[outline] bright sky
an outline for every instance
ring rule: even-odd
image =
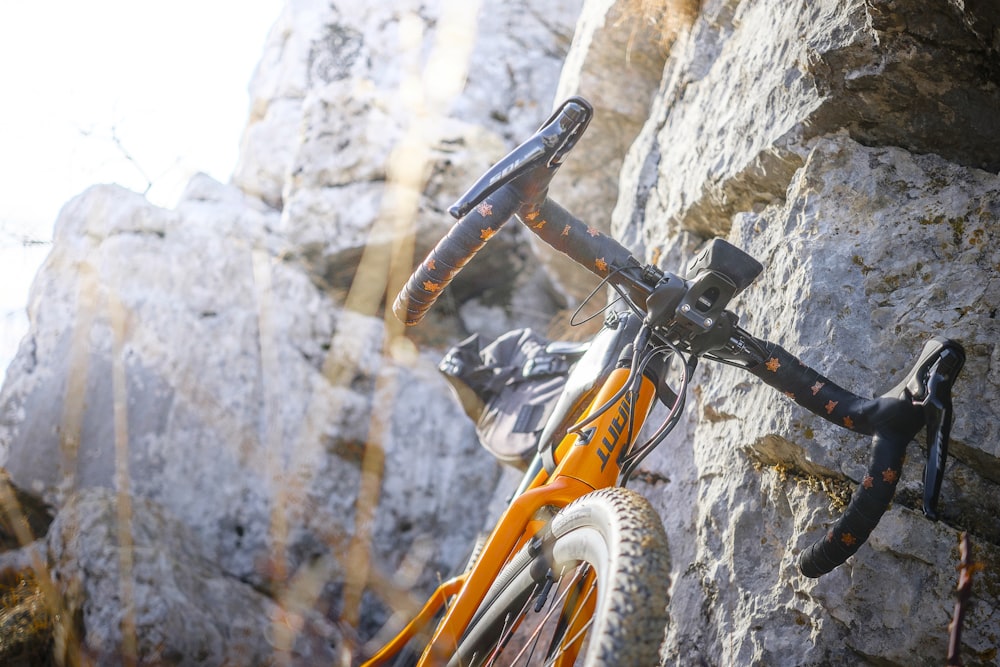
[[[59,210],[65,202],[94,183],[115,182],[148,195],[154,203],[171,207],[191,176],[201,170],[226,183],[235,164],[249,106],[247,87],[269,31],[287,0],[176,0],[169,2],[146,0],[66,0],[32,1],[6,0],[0,3],[0,379],[26,327],[23,311],[31,278],[47,251],[47,247],[23,248],[21,238],[48,239]]]

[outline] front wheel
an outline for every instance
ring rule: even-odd
[[[658,664],[658,650],[667,620],[666,610],[670,560],[667,540],[661,520],[643,496],[624,488],[607,488],[580,498],[559,512],[538,536],[505,565],[470,624],[449,665],[582,665],[586,667],[609,667]]]

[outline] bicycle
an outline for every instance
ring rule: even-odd
[[[640,262],[614,240],[581,222],[546,196],[549,182],[588,125],[594,110],[582,97],[563,102],[532,137],[497,163],[449,210],[458,221],[413,273],[394,302],[394,313],[408,325],[417,325],[447,285],[512,215],[532,232],[613,287],[626,308],[607,310],[604,326],[587,346],[563,349],[576,364],[538,440],[538,448],[508,506],[465,572],[442,583],[409,625],[364,664],[372,667],[410,656],[420,665],[534,664],[539,657],[547,665],[655,665],[665,624],[670,553],[662,523],[646,499],[626,486],[640,463],[678,423],[693,372],[701,358],[742,368],[817,415],[850,430],[873,437],[872,463],[845,511],[822,538],[800,553],[799,568],[806,577],[819,577],[845,562],[867,539],[893,498],[907,445],[925,425],[928,433],[928,455],[924,478],[923,512],[934,519],[946,459],[952,418],[951,389],[966,357],[960,343],[936,336],[927,342],[910,371],[895,387],[877,398],[865,399],[835,384],[778,345],[754,337],[738,325],[738,316],[726,309],[731,299],[751,284],[764,268],[758,261],[722,239],[715,239],[697,256],[683,277]],[[640,432],[656,400],[670,408],[660,426],[641,442]]]

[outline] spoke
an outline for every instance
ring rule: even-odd
[[[504,621],[504,625],[500,634],[500,638],[497,643],[492,652],[488,658],[487,667],[495,664],[496,660],[507,637],[509,625],[512,621],[512,616],[508,613]],[[522,615],[524,610],[522,608]]]
[[[534,598],[538,590],[538,584],[536,584],[533,591],[527,598],[520,611],[515,615],[508,614],[504,622],[504,626],[497,643],[488,659],[487,667],[494,665],[496,661],[515,631],[520,622],[524,617]]]
[[[551,593],[552,582],[555,584],[556,595],[548,594],[548,608],[542,621],[538,624],[536,629],[531,638],[531,651],[526,659],[526,664],[529,664],[541,637],[541,628],[554,611],[556,603],[563,599],[558,594],[562,581],[567,569],[567,565],[563,565],[558,577],[553,577],[549,582],[549,589],[546,593]],[[542,610],[536,605],[535,613],[539,613]],[[514,659],[520,658],[520,654]],[[550,574],[553,574],[550,568]],[[522,648],[521,654],[524,654]]]
[[[565,575],[567,567],[565,564],[559,574],[559,580],[560,582]],[[550,611],[554,607],[555,603],[555,597],[550,601],[549,605]],[[557,589],[558,591],[558,586]]]
[[[572,637],[567,641],[561,641],[545,665],[552,665],[557,658],[564,654],[576,641],[584,636],[593,623],[593,615],[584,626]],[[576,601],[573,617],[566,623],[566,628],[572,627],[585,607],[590,598],[593,594],[597,587],[596,578],[587,591],[582,600]],[[588,564],[581,568],[584,577],[590,568]]]
[[[550,665],[554,664],[554,660],[564,654],[569,646],[572,646],[576,641],[584,636],[594,622],[594,618],[591,617],[575,636],[570,638],[570,640],[562,643],[560,649],[553,655],[551,660],[545,664]]]
[[[537,643],[541,632],[544,626],[550,619],[557,608],[561,608],[562,604],[580,576],[582,570],[586,568],[586,564],[577,568],[572,580],[567,584],[565,588],[553,602],[543,617],[535,624],[535,628],[532,634],[529,638],[529,642],[513,659],[512,664],[516,664],[524,654],[525,650]]]

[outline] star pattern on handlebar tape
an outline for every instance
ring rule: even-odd
[[[850,547],[857,542],[857,538],[848,532],[843,532],[840,537],[840,541],[846,546]],[[824,540],[829,543],[833,542],[836,536],[835,531],[832,529],[827,532]]]
[[[894,483],[898,480],[899,472],[891,468],[888,468],[881,473],[883,483],[884,482],[890,484]],[[876,480],[870,475],[865,475],[860,485],[866,489],[872,489]]]
[[[765,365],[768,370],[772,372],[777,372],[781,365],[777,357],[773,357],[767,361]]]
[[[600,231],[593,227],[588,226],[587,231],[588,234],[592,237],[596,237],[600,236]]]
[[[428,292],[435,293],[442,289],[442,285],[431,281],[424,281],[423,285],[423,289]]]
[[[481,216],[485,217],[489,217],[492,213],[493,206],[487,201],[484,201],[477,205],[476,210]]]
[[[536,209],[534,209],[525,214],[524,218],[525,222],[535,229],[541,229],[546,225],[547,221],[543,218],[539,219],[540,212]]]
[[[495,235],[499,231],[490,227],[486,227],[481,229],[480,236],[480,240],[487,241]]]
[[[603,257],[595,259],[595,267],[602,273],[606,273],[608,269],[608,266],[606,262]]]

